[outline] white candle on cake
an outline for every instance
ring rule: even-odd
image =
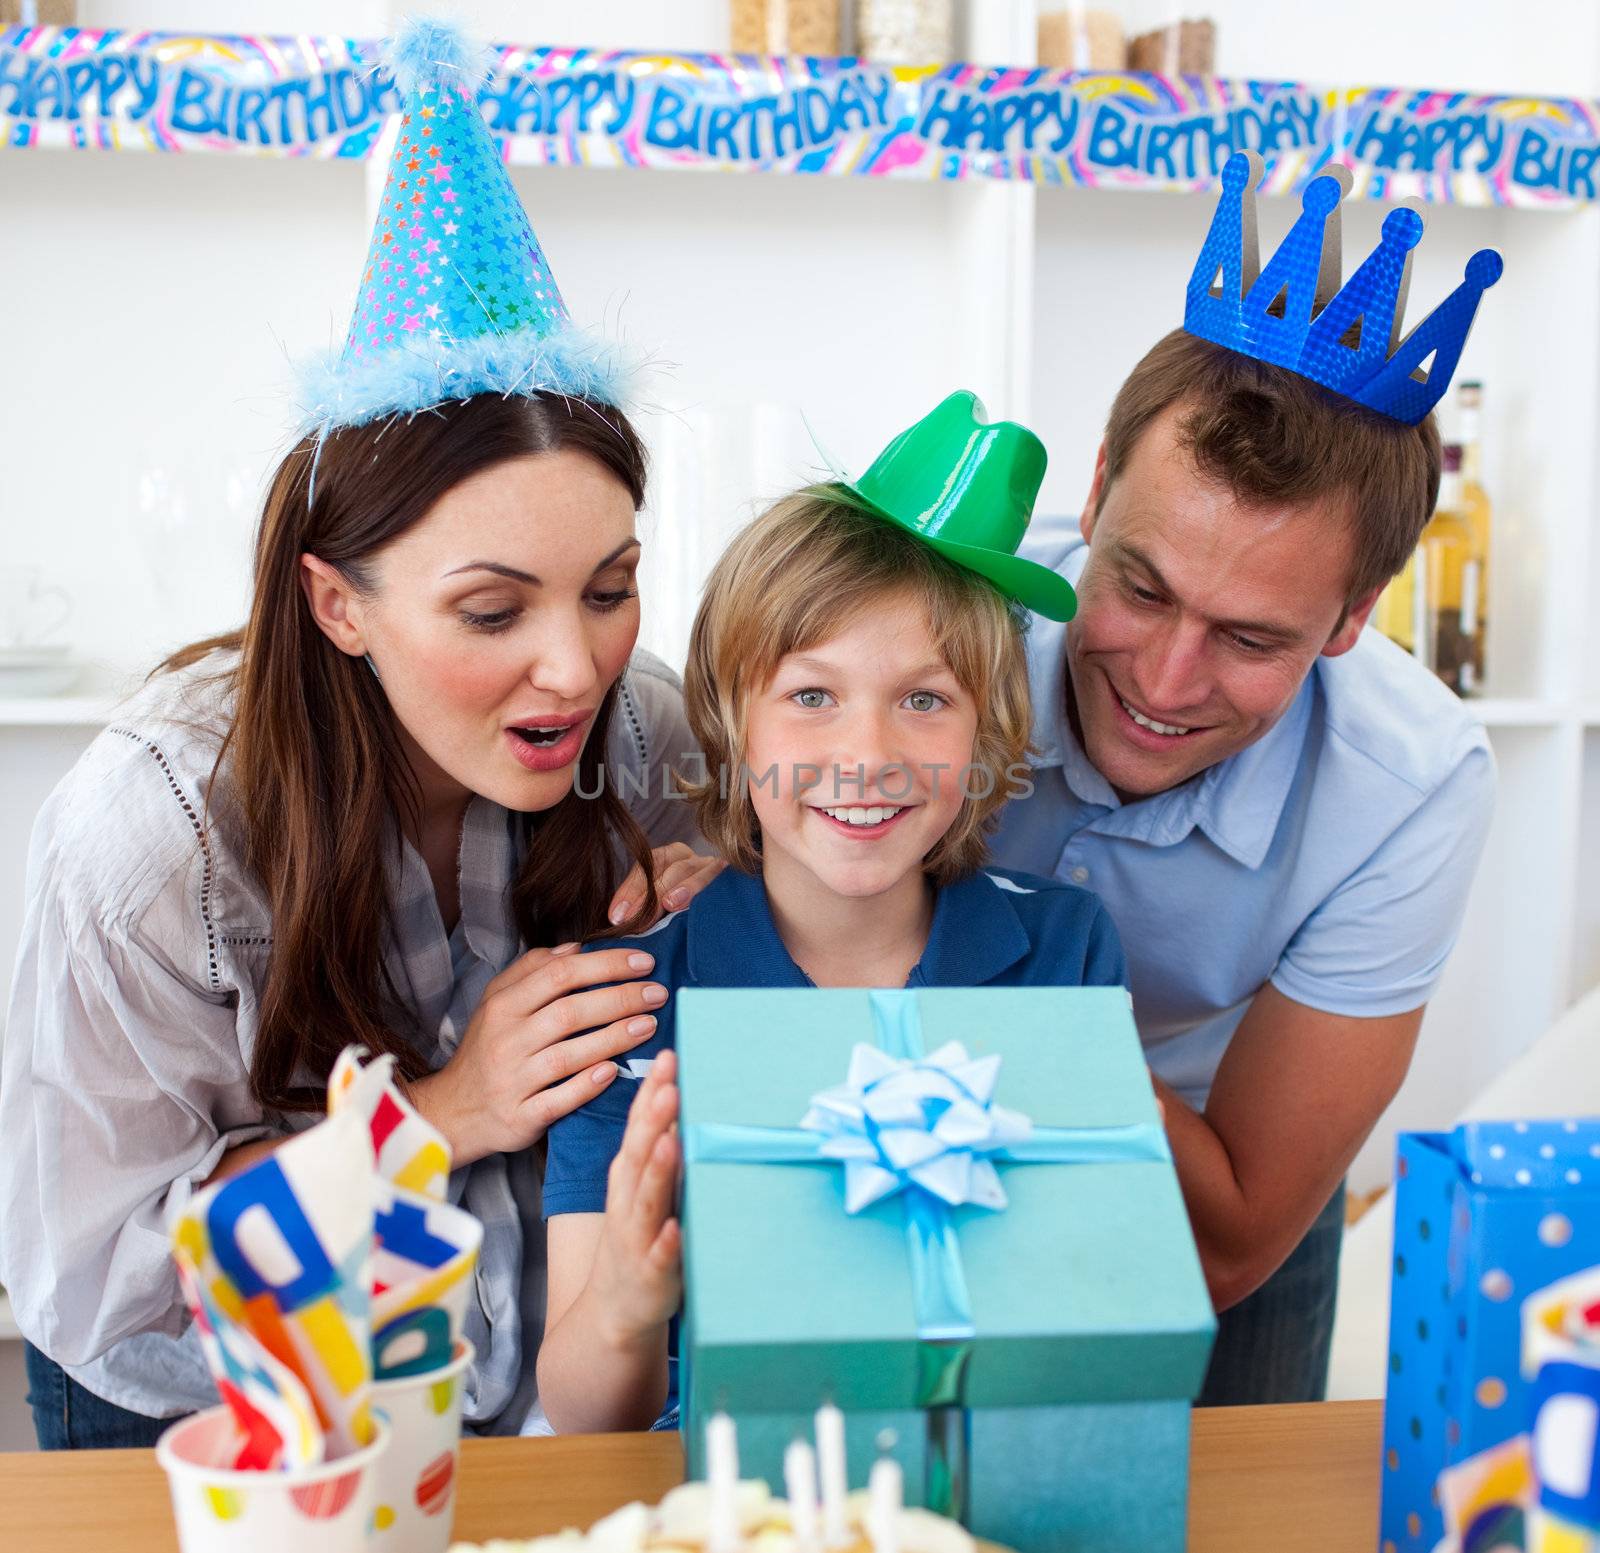
[[[785,1487],[790,1506],[791,1531],[798,1546],[810,1553],[819,1546],[819,1526],[817,1496],[817,1474],[815,1454],[810,1444],[803,1440],[794,1440],[786,1449],[784,1465]]]
[[[709,1418],[706,1429],[707,1476],[710,1497],[708,1535],[709,1553],[738,1553],[743,1541],[737,1503],[739,1472],[735,1424],[730,1416],[719,1412]]]
[[[874,1463],[869,1476],[868,1493],[867,1530],[875,1553],[899,1553],[900,1516],[903,1505],[903,1476],[899,1464],[886,1455]]]
[[[838,1547],[852,1541],[846,1518],[845,1503],[848,1490],[844,1417],[839,1408],[826,1403],[815,1414],[815,1425],[821,1494],[822,1532],[824,1543],[830,1547]]]

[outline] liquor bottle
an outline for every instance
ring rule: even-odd
[[[1476,632],[1476,599],[1466,597],[1471,546],[1470,530],[1462,511],[1462,451],[1459,443],[1445,444],[1437,509],[1421,536],[1417,565],[1426,585],[1425,626],[1423,636],[1429,648],[1425,663],[1457,694],[1468,693],[1475,682],[1471,658]]]
[[[1419,635],[1419,619],[1426,620],[1426,590],[1418,588],[1418,554],[1414,551],[1402,571],[1393,578],[1381,594],[1374,611],[1372,622],[1378,631],[1395,642],[1406,652],[1415,654]]]
[[[1463,663],[1461,694],[1482,693],[1487,633],[1491,505],[1481,479],[1481,423],[1482,383],[1469,380],[1459,384],[1457,402],[1459,435],[1462,451],[1460,510],[1468,532],[1469,549],[1463,575],[1462,628],[1471,641],[1471,649]]]
[[[1427,588],[1418,589],[1418,553],[1414,549],[1402,572],[1389,579],[1389,586],[1378,595],[1378,604],[1373,610],[1373,624],[1388,638],[1409,653],[1416,653],[1419,618],[1427,615]]]

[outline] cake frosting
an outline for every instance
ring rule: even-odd
[[[672,1489],[656,1507],[632,1502],[595,1523],[586,1533],[573,1529],[525,1540],[496,1539],[484,1544],[456,1543],[449,1553],[707,1553],[710,1540],[710,1489],[697,1481]],[[772,1495],[764,1482],[743,1480],[737,1485],[736,1510],[747,1553],[815,1553],[801,1546],[793,1534],[788,1502]],[[977,1553],[973,1537],[954,1522],[924,1509],[904,1508],[897,1513],[893,1541],[898,1553]],[[852,1539],[829,1553],[872,1553],[874,1543],[868,1532],[869,1493],[860,1489],[844,1501]]]

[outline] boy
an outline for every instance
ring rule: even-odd
[[[1022,605],[1059,620],[1071,615],[1076,599],[1059,576],[1015,557],[1044,468],[1043,446],[1021,426],[980,424],[972,395],[955,394],[893,443],[859,482],[809,488],[780,501],[735,540],[714,570],[694,625],[685,685],[687,711],[709,769],[688,791],[702,832],[732,865],[690,905],[624,946],[654,957],[654,977],[667,986],[1121,985],[1125,976],[1121,945],[1099,900],[1080,889],[983,867],[987,836],[1023,765],[1030,724]],[[549,1226],[549,1320],[539,1363],[541,1403],[558,1431],[646,1428],[670,1406],[670,1324],[681,1298],[679,1230],[672,1210],[678,1165],[673,1010],[669,999],[634,1071],[651,1064],[629,1113],[630,1085],[621,1082],[551,1130],[543,1199]]]

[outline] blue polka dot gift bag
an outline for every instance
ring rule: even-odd
[[[1380,1540],[1383,1553],[1600,1553],[1600,1117],[1581,1120],[1470,1123],[1447,1134],[1404,1134],[1399,1141]]]

